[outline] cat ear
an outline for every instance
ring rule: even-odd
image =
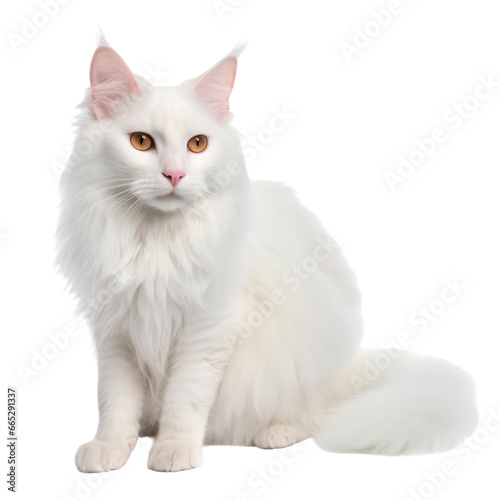
[[[241,52],[244,46],[237,46],[232,52],[209,70],[198,78],[189,82],[193,85],[193,91],[196,97],[208,105],[215,115],[218,121],[224,121],[229,112],[229,98],[231,94],[235,80],[237,65],[237,57]]]
[[[96,50],[92,59],[90,70],[91,96],[91,106],[98,119],[110,118],[118,103],[125,101],[135,93],[140,91],[139,85],[133,74],[118,53],[108,46],[100,46]]]

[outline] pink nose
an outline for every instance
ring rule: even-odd
[[[176,187],[179,183],[181,179],[185,176],[185,172],[175,171],[173,172],[164,172],[163,174],[169,181],[173,187]]]

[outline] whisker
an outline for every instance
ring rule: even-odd
[[[128,188],[118,193],[112,195],[104,199],[99,201],[98,203],[94,204],[85,211],[72,223],[68,229],[68,230],[72,228],[78,221],[90,211],[94,209],[98,206],[110,199],[123,193],[128,192]]]

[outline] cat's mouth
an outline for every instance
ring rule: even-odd
[[[174,198],[179,199],[183,197],[176,191],[172,190],[172,191],[168,193],[164,193],[156,195],[155,198],[161,200],[171,199]]]
[[[175,190],[168,192],[152,193],[151,196],[147,202],[148,204],[162,212],[170,212],[178,210],[186,204],[186,198]]]

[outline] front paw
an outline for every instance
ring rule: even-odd
[[[148,467],[152,470],[163,472],[173,472],[191,469],[200,466],[202,461],[202,446],[200,445],[179,440],[156,440],[150,451],[148,461]]]
[[[124,440],[115,439],[100,440],[96,439],[80,446],[76,453],[75,460],[76,465],[79,471],[88,473],[103,472],[117,469],[123,466],[129,458],[131,451],[136,443],[129,443]]]

